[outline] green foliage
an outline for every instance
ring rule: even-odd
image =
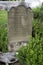
[[[37,34],[41,37],[43,37],[43,22],[39,21],[38,20],[38,19],[35,20],[34,18],[33,22],[34,32],[32,33]]]
[[[7,49],[7,42],[8,44],[7,40],[8,42],[7,33],[7,29],[6,25],[8,24],[3,24],[5,25],[1,25],[0,28],[0,51],[5,52],[9,49]]]
[[[26,62],[26,56],[27,52],[26,54],[27,50],[27,47],[22,46],[20,50],[19,49],[19,54],[17,56],[19,59],[20,64],[25,64]]]
[[[6,11],[2,11],[1,9],[0,14],[0,51],[5,52],[8,50],[7,47],[7,41],[8,43],[7,34],[7,12]]]
[[[32,33],[37,34],[41,37],[43,37],[43,6],[40,7],[42,8],[37,8],[33,10],[34,16],[33,24],[34,32]]]
[[[7,11],[3,10],[0,10],[0,25],[5,24],[6,24],[8,20],[7,19]]]
[[[18,57],[21,64],[30,65],[43,65],[43,38],[40,39],[36,34],[36,37],[35,38],[31,38],[31,41],[26,45],[28,46],[23,46],[19,51]]]

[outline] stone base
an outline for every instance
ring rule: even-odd
[[[16,53],[14,52],[9,52],[5,53],[0,53],[0,65],[20,65],[18,60],[15,56]]]

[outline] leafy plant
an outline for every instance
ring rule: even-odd
[[[4,10],[0,10],[0,25],[6,24],[8,20],[7,13],[8,12]]]
[[[3,24],[5,25],[1,25],[0,28],[0,51],[5,52],[8,50],[7,47],[7,40],[8,42],[7,35],[7,29],[6,25],[8,24]]]
[[[31,38],[31,41],[26,45],[28,46],[24,46],[19,50],[18,57],[21,64],[30,65],[43,65],[43,45],[42,47],[43,43],[43,38],[40,39],[36,34],[36,37],[35,38]]]
[[[43,6],[42,6],[39,8],[33,9],[34,17],[34,19],[32,23],[33,23],[33,32],[32,33],[34,38],[36,33],[37,34],[39,34],[37,35],[41,37],[39,38],[43,37]]]
[[[3,10],[1,10],[0,13],[0,51],[5,52],[9,51],[8,50],[7,46],[8,42],[7,33],[7,11]]]

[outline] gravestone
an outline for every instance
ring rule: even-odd
[[[28,42],[32,33],[32,24],[33,14],[31,9],[28,5],[27,7],[27,4],[23,2],[21,3],[17,3],[15,7],[15,5],[10,7],[9,9],[8,16],[8,43],[9,41],[8,47],[9,51],[16,51],[25,43],[20,43],[23,42]],[[18,4],[18,5],[17,6],[17,4]]]

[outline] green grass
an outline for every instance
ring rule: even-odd
[[[7,11],[3,10],[0,10],[0,26],[2,24],[6,24],[8,19],[7,18]]]

